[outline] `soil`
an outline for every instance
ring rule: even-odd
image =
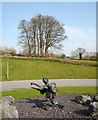
[[[59,118],[58,119],[62,118],[66,119],[64,118],[73,119],[80,119],[78,120],[82,119],[86,120],[86,119],[90,120],[91,119],[96,119],[89,116],[88,109],[88,107],[84,105],[79,104],[74,101],[75,100],[75,96],[78,96],[76,95],[58,95],[55,97],[55,101],[60,101],[58,102],[64,105],[64,108],[62,109],[57,106],[53,106],[50,101],[45,103],[47,108],[47,110],[44,110],[43,107],[41,100],[43,97],[36,98],[32,98],[28,99],[20,100],[15,101],[13,105],[16,106],[17,109],[19,113],[19,118],[51,118],[51,120],[55,118]],[[93,97],[94,96],[90,97],[93,98]]]

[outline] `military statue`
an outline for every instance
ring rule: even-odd
[[[62,109],[64,108],[64,106],[58,102],[54,100],[54,99],[56,95],[57,88],[56,87],[56,83],[49,83],[48,78],[43,78],[43,83],[46,85],[41,86],[35,83],[31,83],[31,85],[35,85],[39,88],[31,87],[31,88],[35,89],[39,91],[40,91],[41,94],[45,94],[45,98],[43,100],[42,98],[42,103],[45,110],[47,110],[46,105],[43,103],[47,101],[51,101],[51,103],[55,106],[56,105]]]

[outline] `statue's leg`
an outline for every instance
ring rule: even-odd
[[[45,98],[43,99],[42,100],[43,109],[47,110],[46,105],[44,103],[50,100],[46,98]]]
[[[63,105],[58,102],[54,100],[54,95],[51,95],[51,96],[50,100],[53,105],[56,105],[62,109],[64,108],[64,105]]]

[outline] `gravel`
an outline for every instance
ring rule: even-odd
[[[52,118],[50,119],[55,118],[60,118],[58,119],[63,118],[74,119],[78,118],[76,119],[81,119],[83,118],[84,120],[89,119],[87,120],[93,119],[95,119],[90,117],[92,116],[89,116],[88,111],[88,107],[77,103],[74,101],[76,96],[78,95],[57,95],[55,98],[55,100],[60,102],[60,103],[64,105],[64,108],[62,109],[57,106],[53,106],[50,101],[45,103],[48,110],[44,110],[42,105],[41,100],[43,97],[36,98],[32,98],[28,99],[20,100],[15,101],[13,105],[16,106],[17,109],[19,113],[19,118]],[[91,98],[93,98],[92,96]],[[98,119],[97,117],[96,119]]]

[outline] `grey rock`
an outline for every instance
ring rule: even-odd
[[[75,98],[75,102],[76,102],[80,104],[88,105],[92,102],[91,98],[87,95],[79,95],[81,96],[76,96]]]
[[[15,99],[11,96],[7,96],[3,97],[0,101],[1,102],[6,102],[10,105],[12,105],[12,102],[13,104]]]
[[[96,95],[95,97],[94,95],[93,102],[98,102],[98,95]]]
[[[88,110],[89,115],[94,116],[98,116],[98,102],[93,102],[91,103],[90,104]]]
[[[14,102],[14,98],[10,96],[5,96],[5,97],[1,99],[0,104],[0,120],[3,118],[19,118],[17,109],[15,108],[17,107],[10,105]]]

